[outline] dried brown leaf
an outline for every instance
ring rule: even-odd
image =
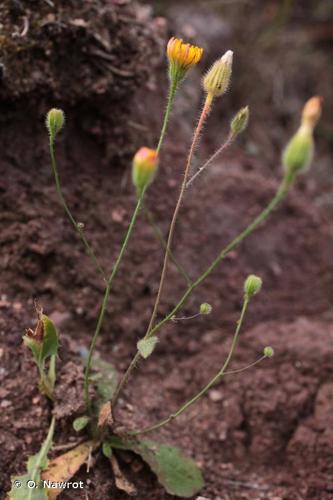
[[[110,457],[110,461],[113,471],[115,479],[115,484],[117,488],[121,490],[126,492],[129,496],[135,496],[137,493],[136,487],[125,477],[120,469],[119,464],[114,454]]]
[[[54,459],[49,461],[47,469],[41,475],[42,479],[54,482],[65,482],[69,480],[88,459],[90,452],[97,445],[92,441],[86,441],[73,449],[61,455]],[[48,491],[48,500],[54,500],[64,490],[60,489],[52,489]]]
[[[109,426],[110,427],[112,426],[114,422],[112,414],[112,410],[111,403],[108,401],[102,405],[99,412],[98,425],[100,427],[105,427]]]

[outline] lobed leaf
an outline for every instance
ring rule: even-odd
[[[140,455],[144,461],[148,464],[168,493],[174,495],[185,498],[189,498],[198,493],[204,485],[204,481],[200,469],[193,460],[183,455],[177,447],[161,444],[151,440],[125,439],[114,436],[109,440],[110,444],[113,448],[130,450]]]

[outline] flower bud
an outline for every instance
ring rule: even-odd
[[[314,151],[313,130],[321,115],[322,97],[314,97],[308,100],[303,109],[301,124],[299,128],[287,145],[283,153],[282,160],[284,169],[287,177],[291,180],[301,171],[305,171],[310,165],[313,158]]]
[[[48,112],[46,120],[46,125],[50,135],[51,139],[54,140],[58,132],[63,128],[65,120],[65,117],[64,112],[60,109],[53,108]]]
[[[233,52],[229,49],[221,58],[214,63],[210,69],[206,74],[203,79],[203,86],[205,91],[212,97],[216,97],[222,95],[228,89],[231,77],[232,69]]]
[[[212,311],[212,306],[208,303],[202,303],[200,306],[200,314],[203,315],[207,315],[211,313]]]
[[[243,132],[246,128],[248,124],[249,116],[249,107],[247,106],[238,111],[238,112],[234,117],[231,122],[230,127],[231,133],[234,138]]]
[[[178,82],[182,80],[185,76],[188,70],[193,66],[199,63],[202,56],[203,50],[202,48],[183,42],[183,40],[172,37],[169,41],[167,47],[167,55],[169,62],[169,77],[171,81],[175,80]]]
[[[256,294],[260,291],[262,286],[262,282],[261,278],[255,275],[249,275],[244,284],[244,291],[246,298],[250,298]]]
[[[132,173],[132,177],[133,183],[136,188],[138,196],[141,196],[144,190],[150,185],[154,178],[158,165],[158,155],[156,151],[152,149],[145,147],[141,147],[134,156],[133,160]]]
[[[316,96],[309,99],[306,103],[303,109],[302,114],[302,125],[306,124],[314,129],[320,118],[322,109],[323,98],[319,96]]]
[[[266,346],[264,349],[263,353],[266,357],[270,358],[274,356],[274,351],[272,347],[270,346]]]

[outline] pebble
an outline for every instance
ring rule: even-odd
[[[209,393],[209,399],[214,402],[218,402],[222,400],[223,399],[223,395],[221,391],[212,389]]]

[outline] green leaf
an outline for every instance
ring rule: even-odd
[[[137,348],[143,358],[146,359],[152,354],[159,339],[155,336],[153,336],[149,338],[144,338],[137,342]]]
[[[40,355],[42,347],[42,342],[38,341],[27,335],[26,335],[24,336],[23,337],[23,341],[26,346],[31,349],[34,358],[37,365],[39,366]]]
[[[42,346],[41,358],[40,359],[43,363],[48,357],[53,355],[57,355],[59,344],[58,338],[58,334],[54,324],[47,316],[43,314],[42,318],[44,329],[44,334]]]
[[[76,432],[78,432],[85,428],[89,422],[90,420],[91,419],[87,416],[83,416],[76,418],[73,422],[73,427]]]
[[[112,453],[112,448],[109,442],[103,442],[102,447],[102,451],[105,457],[107,458],[111,458],[113,451]]]
[[[204,485],[204,481],[200,470],[196,464],[192,459],[186,457],[175,447],[158,443],[150,440],[127,440],[114,436],[109,440],[111,447],[119,449],[127,449],[139,454],[157,476],[158,480],[169,494],[179,496],[183,498],[189,498],[198,493]]]
[[[50,359],[48,374],[48,379],[50,383],[52,391],[54,390],[56,379],[56,355],[52,355]]]
[[[53,416],[46,440],[44,442],[40,450],[36,455],[29,457],[27,464],[27,474],[12,477],[12,488],[9,493],[9,499],[14,500],[47,500],[47,489],[45,489],[40,486],[41,476],[41,472],[47,467],[48,463],[47,455],[52,445],[55,423],[55,419]],[[29,488],[27,483],[30,481],[34,482],[37,487]]]

